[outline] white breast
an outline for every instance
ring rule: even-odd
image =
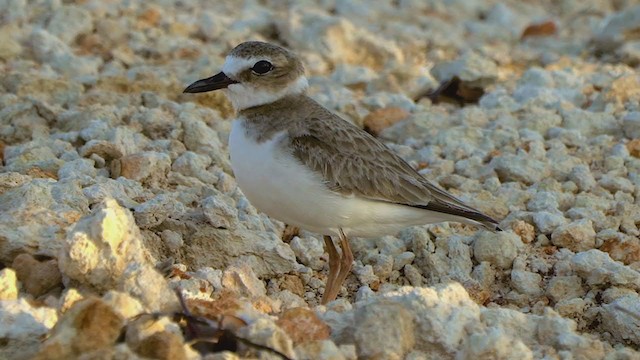
[[[300,164],[292,155],[281,148],[280,143],[286,140],[287,133],[283,132],[277,134],[270,139],[258,144],[254,139],[247,137],[243,120],[239,119],[234,121],[230,135],[229,146],[232,167],[238,183],[244,194],[254,206],[268,215],[284,222],[302,227],[315,229],[334,223],[338,219],[324,219],[331,216],[325,214],[327,206],[337,205],[340,197],[333,194],[323,185],[320,177]]]
[[[280,133],[266,141],[259,143],[247,136],[242,118],[234,121],[230,135],[229,146],[232,167],[237,181],[244,194],[255,207],[270,216],[291,225],[324,235],[337,235],[339,227],[343,229],[347,235],[368,237],[394,233],[407,226],[444,221],[440,215],[423,210],[350,196],[343,196],[329,190],[325,185],[320,175],[304,166],[280,145],[282,141],[286,141],[286,132]]]

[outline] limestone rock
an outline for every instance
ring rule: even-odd
[[[77,57],[68,46],[58,38],[47,31],[43,29],[37,29],[31,34],[29,41],[36,57],[40,61],[48,64],[58,71],[68,76],[87,75],[95,75],[98,71],[98,67],[101,61],[95,58]]]
[[[47,334],[54,326],[58,320],[58,316],[55,309],[44,307],[35,307],[23,298],[15,300],[4,300],[0,301],[0,338],[5,339],[3,344],[0,348],[0,357],[8,359],[23,359],[32,358],[41,347],[41,337]]]
[[[634,29],[637,29],[637,25],[640,20],[640,6],[634,6],[610,15],[604,19],[602,28],[594,35],[594,42],[602,51],[610,51],[615,49],[623,43],[633,38],[632,34]]]
[[[33,179],[33,180],[7,190],[0,195],[0,240],[0,261],[8,264],[12,263],[14,258],[21,253],[27,253],[55,257],[63,245],[64,234],[68,226],[76,222],[82,215],[85,210],[86,203],[82,204],[82,198],[78,199],[76,192],[80,190],[78,184],[70,183],[65,185],[49,179]],[[77,207],[57,195],[66,195],[81,202]]]
[[[124,319],[112,308],[99,299],[95,298],[89,298],[74,304],[61,318],[57,323],[50,336],[42,345],[34,359],[65,358],[78,356],[96,352],[114,345],[121,332],[124,325]]]
[[[163,278],[148,261],[142,244],[140,231],[136,225],[130,212],[119,206],[115,200],[107,199],[102,205],[95,209],[93,213],[81,219],[69,233],[59,257],[60,268],[64,277],[71,281],[89,285],[100,292],[115,289],[125,291],[141,300],[146,307],[155,311],[175,305],[177,301]]]
[[[594,248],[595,244],[596,234],[593,228],[591,220],[584,219],[560,226],[554,230],[551,236],[551,240],[554,245],[567,248],[575,252],[584,251]]]
[[[140,240],[141,236],[130,213],[118,205],[114,199],[107,199],[102,205],[93,211],[93,213],[81,219],[69,233],[59,258],[60,268],[65,276],[72,280],[92,285],[98,289],[105,290],[112,289],[122,276],[130,262],[145,262],[143,249]]]
[[[12,266],[15,270],[18,277],[27,292],[35,297],[41,296],[56,287],[61,287],[62,283],[62,277],[56,259],[52,259],[41,261],[34,259],[34,257],[28,254],[19,254],[14,260]]]
[[[315,237],[310,236],[305,238],[295,237],[291,240],[290,246],[299,261],[303,264],[315,270],[321,270],[326,262],[321,259],[324,253],[324,248],[323,241]]]
[[[58,37],[66,43],[69,44],[73,42],[80,34],[92,32],[93,26],[92,22],[93,18],[88,11],[79,6],[71,5],[65,5],[56,9],[49,20],[47,26],[47,30],[52,34]]]
[[[640,344],[640,335],[637,315],[640,313],[640,297],[636,294],[621,297],[610,303],[603,306],[602,321],[603,328],[614,336],[618,341],[629,342],[636,345]]]
[[[574,255],[571,259],[572,266],[578,274],[581,277],[590,285],[601,285],[608,284],[626,286],[635,289],[640,289],[640,272],[624,266],[624,265],[611,259],[608,254],[594,249]]]
[[[497,78],[498,72],[498,68],[492,60],[473,51],[468,51],[455,60],[450,62],[442,63],[435,66],[432,71],[433,75],[442,82],[450,80],[456,77],[463,81],[468,83],[475,87],[484,87],[493,83]]]
[[[244,265],[239,266],[233,266],[226,269],[222,275],[222,285],[224,288],[233,292],[240,296],[243,296],[251,298],[257,298],[266,295],[266,289],[263,282],[257,278],[251,267]]]
[[[359,357],[368,358],[403,359],[407,352],[415,346],[416,339],[415,332],[415,320],[409,310],[404,308],[401,303],[390,301],[376,301],[360,307],[356,311],[354,320],[357,325],[353,334],[356,345],[356,350]]]
[[[277,350],[290,357],[294,356],[292,341],[286,333],[273,322],[267,319],[261,318],[252,323],[247,326],[240,329],[239,335],[251,340],[254,343],[269,347]]]
[[[557,302],[564,300],[569,300],[578,297],[584,296],[585,292],[582,286],[581,278],[577,276],[554,276],[549,282],[547,286],[546,293],[550,298]]]
[[[146,315],[137,318],[127,323],[125,336],[126,342],[130,348],[141,356],[149,358],[164,359],[186,359],[186,355],[184,341],[180,332],[180,328],[167,317],[156,318],[152,316]]]
[[[237,210],[227,202],[215,196],[206,197],[202,202],[202,207],[205,216],[211,225],[217,228],[230,228],[237,218]]]
[[[171,161],[168,155],[156,152],[143,152],[141,153],[128,155],[120,158],[111,163],[111,171],[114,178],[121,176],[138,181],[151,187],[157,187],[162,183],[166,181],[166,177],[171,165]]]
[[[16,274],[15,270],[8,268],[0,270],[0,300],[16,300],[18,297],[18,283]]]
[[[514,234],[505,232],[495,233],[485,231],[479,233],[474,242],[473,251],[474,249],[474,256],[478,262],[486,261],[500,268],[509,268],[511,265],[517,254],[516,241],[519,241],[518,237]]]
[[[306,359],[331,360],[345,360],[347,359],[341,350],[337,347],[335,343],[329,340],[323,340],[319,341],[314,341],[306,342],[296,346],[295,350],[297,358]]]
[[[298,307],[285,310],[280,316],[276,323],[281,328],[289,335],[294,345],[295,346],[306,343],[320,341],[328,339],[330,334],[330,327],[322,321],[312,310]]]

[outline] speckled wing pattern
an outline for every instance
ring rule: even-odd
[[[312,113],[304,122],[304,127],[294,127],[289,129],[290,145],[296,158],[308,167],[322,174],[329,188],[346,196],[352,195],[425,209],[467,218],[478,222],[492,230],[499,230],[495,220],[468,206],[450,194],[434,185],[418,173],[406,162],[373,136],[331,113],[327,111],[319,117]]]

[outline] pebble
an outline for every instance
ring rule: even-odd
[[[521,241],[526,244],[533,242],[535,238],[535,230],[534,226],[528,223],[521,220],[517,220],[512,226],[513,231],[519,236]]]
[[[358,308],[355,313],[354,321],[357,325],[353,335],[355,341],[358,358],[394,358],[399,359],[404,358],[407,352],[415,346],[416,339],[415,335],[416,329],[413,314],[400,303],[389,301],[387,302],[371,302]],[[387,331],[388,327],[394,329],[392,332]],[[384,327],[380,326],[380,322],[386,325]]]
[[[519,238],[515,234],[503,232],[498,233],[480,232],[475,238],[473,246],[473,252],[475,259],[479,262],[486,261],[499,268],[503,269],[510,268],[517,254],[516,242],[519,242]]]
[[[128,292],[142,301],[144,305],[152,309],[158,309],[175,302],[175,298],[165,296],[171,293],[166,282],[161,281],[161,276],[146,259],[142,247],[140,230],[136,225],[130,212],[119,206],[115,200],[109,198],[91,214],[80,220],[68,234],[63,248],[58,259],[60,269],[65,281],[74,281],[89,285],[99,290],[120,289]],[[142,291],[144,287],[148,287],[147,291]]]
[[[305,342],[295,347],[297,358],[306,359],[331,360],[338,360],[355,359],[355,355],[352,357],[345,357],[344,353],[338,348],[334,342],[327,340],[323,340],[321,341]]]
[[[602,314],[603,328],[607,330],[616,340],[623,342],[628,342],[638,346],[640,343],[640,333],[637,331],[638,327],[638,320],[634,315],[640,314],[640,297],[636,294],[630,294],[617,299],[608,304],[602,306],[603,310]]]
[[[303,239],[299,237],[294,237],[291,242],[290,246],[299,261],[303,264],[315,270],[321,270],[326,262],[321,259],[324,253],[324,242],[313,236],[310,236]]]
[[[178,217],[186,212],[186,210],[183,204],[175,199],[172,195],[166,194],[161,194],[134,207],[134,216],[136,225],[142,229],[151,228],[158,226],[171,217]]]
[[[238,331],[238,335],[244,338],[252,339],[252,341],[263,346],[267,346],[284,354],[290,358],[294,358],[293,342],[286,332],[272,321],[265,318],[261,318]]]
[[[572,276],[557,276],[552,278],[547,285],[546,291],[546,295],[550,297],[553,301],[558,302],[584,296],[585,292],[582,286],[582,281],[580,277],[574,275]]]
[[[640,241],[637,237],[615,232],[607,234],[605,230],[597,234],[597,242],[602,241],[602,245],[598,249],[604,252],[607,252],[612,259],[616,260],[628,265],[640,261]]]
[[[41,338],[50,332],[58,322],[58,315],[55,309],[44,306],[34,306],[22,296],[21,298],[12,300],[7,299],[0,302],[0,321],[4,326],[0,327],[0,336],[7,342],[3,347],[3,355],[9,358],[17,358],[24,357],[33,358],[39,350],[41,346]]]
[[[514,287],[518,292],[534,297],[539,296],[542,292],[541,286],[542,278],[538,273],[531,272],[524,270],[516,269],[514,265],[514,268],[511,273],[511,281]]]
[[[583,278],[588,285],[601,285],[610,284],[614,285],[627,286],[634,289],[640,289],[640,272],[624,266],[624,265],[613,260],[605,253],[594,249],[579,253],[571,257],[571,263],[577,274]]]
[[[628,179],[611,174],[607,174],[602,176],[598,182],[599,185],[608,190],[612,193],[619,191],[621,191],[629,193],[633,193],[635,189],[635,185]]]
[[[152,188],[159,187],[162,182],[166,181],[166,177],[171,165],[171,158],[166,154],[150,151],[124,156],[117,159],[111,163],[111,169],[112,177],[116,178],[120,176],[137,181]]]
[[[89,33],[93,30],[93,26],[92,22],[93,18],[89,12],[82,7],[71,5],[66,5],[58,8],[51,14],[46,28],[51,34],[56,36],[67,44],[71,45],[72,43],[79,35]]]
[[[237,295],[252,298],[257,298],[266,295],[266,289],[264,283],[257,278],[251,267],[244,265],[245,266],[230,267],[225,270],[222,275],[222,287],[237,294]]]
[[[545,234],[549,234],[553,232],[556,228],[567,223],[567,221],[561,213],[557,212],[539,211],[533,214],[533,221],[539,232]]]
[[[171,230],[162,230],[161,237],[165,245],[171,250],[176,251],[180,249],[184,244],[184,240],[181,234]]]
[[[131,319],[143,313],[144,311],[144,306],[136,299],[130,295],[125,293],[112,290],[106,293],[102,298],[103,301],[113,309],[124,319]]]
[[[29,37],[30,46],[37,60],[52,67],[55,70],[69,77],[75,77],[85,75],[97,75],[98,69],[102,62],[99,58],[80,57],[75,55],[69,46],[57,37],[43,29],[35,29]]]
[[[412,263],[415,258],[415,254],[412,252],[404,252],[400,254],[395,256],[393,260],[393,265],[392,269],[395,270],[399,270]]]
[[[571,171],[569,175],[569,180],[573,181],[578,187],[582,191],[588,191],[592,189],[596,184],[594,177],[591,173],[589,168],[585,165],[579,165],[574,167]]]
[[[634,28],[635,24],[640,20],[640,6],[635,5],[622,11],[610,14],[603,20],[602,28],[593,35],[595,43],[601,50],[608,51],[614,50],[621,45],[627,40],[627,34],[629,30]]]
[[[498,68],[494,61],[474,51],[467,51],[454,61],[448,62],[443,62],[439,64],[432,69],[432,74],[441,82],[450,80],[455,77],[459,78],[463,81],[467,82],[474,86],[483,87],[492,84],[497,79],[498,73]]]
[[[207,184],[216,184],[219,178],[206,169],[211,165],[212,161],[209,157],[189,151],[186,151],[175,160],[171,166],[172,170],[186,176],[192,176]]]
[[[546,177],[549,173],[547,165],[541,161],[533,159],[528,159],[524,154],[514,155],[509,154],[497,157],[492,160],[491,163],[502,182],[511,181],[522,182],[526,184],[531,184],[539,182]]]
[[[640,139],[640,111],[635,111],[627,113],[623,118],[622,121],[624,132],[626,137],[630,139]]]
[[[61,358],[72,357],[113,346],[120,335],[125,321],[114,309],[98,298],[88,298],[77,302],[63,315],[49,337],[44,341],[34,359],[46,359],[52,356]]]
[[[11,266],[15,271],[17,276],[25,290],[27,292],[35,297],[38,297],[57,287],[62,287],[62,277],[56,259],[52,259],[39,261],[29,254],[19,254],[14,260]]]
[[[325,340],[330,337],[330,329],[328,325],[318,317],[314,311],[306,308],[299,307],[286,310],[279,316],[276,324],[286,332],[290,337],[294,345]]]
[[[551,235],[551,241],[554,245],[567,248],[575,252],[585,251],[595,247],[596,234],[593,228],[591,220],[585,219],[578,220],[565,225],[562,225],[556,228]]]
[[[217,228],[222,228],[226,229],[231,227],[237,217],[237,212],[236,208],[229,205],[227,201],[220,200],[220,197],[210,196],[201,201],[204,215],[211,225]]]

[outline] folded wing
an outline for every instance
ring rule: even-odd
[[[374,137],[335,115],[327,119],[327,113],[319,117],[311,116],[305,120],[305,127],[289,129],[289,141],[295,157],[304,164],[323,175],[329,188],[346,196],[355,195],[375,200],[390,202],[443,213],[471,220],[492,230],[499,230],[494,219],[469,206],[423,177],[406,162]],[[322,134],[333,133],[330,141]]]

